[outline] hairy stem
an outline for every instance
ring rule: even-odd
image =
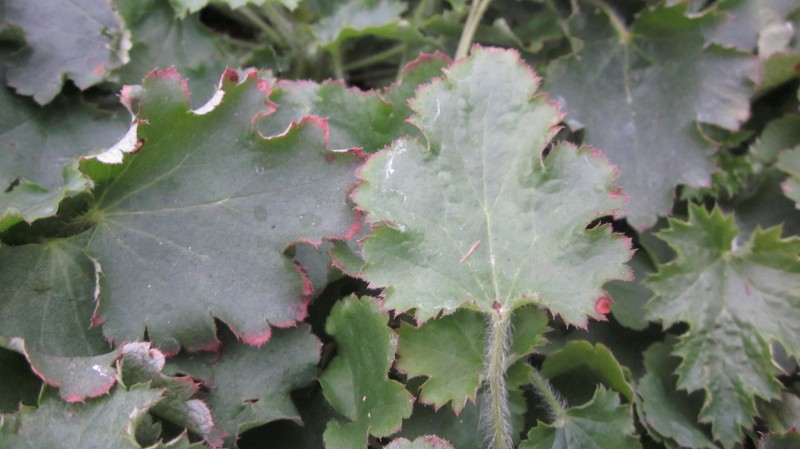
[[[459,59],[466,56],[473,41],[474,35],[481,20],[491,1],[492,0],[473,0],[471,4],[470,9],[457,49],[455,56],[455,59]]]
[[[553,418],[556,421],[566,416],[566,412],[561,402],[557,397],[549,383],[539,372],[538,370],[534,369],[532,376],[532,383],[540,396],[546,403]]]
[[[511,433],[510,414],[508,404],[508,393],[506,385],[506,367],[511,331],[511,312],[509,308],[502,306],[492,312],[489,333],[489,343],[486,355],[486,374],[489,398],[488,420],[490,428],[490,448],[495,449],[513,449]]]

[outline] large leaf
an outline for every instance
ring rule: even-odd
[[[135,431],[138,424],[147,411],[160,400],[160,391],[149,389],[146,385],[139,385],[127,390],[118,385],[110,395],[79,404],[67,404],[52,395],[46,395],[37,409],[30,408],[22,410],[18,415],[14,432],[9,437],[10,448],[19,449],[39,449],[43,448],[62,449],[72,448],[93,449],[109,448],[130,449],[139,449],[140,445],[136,442]]]
[[[665,215],[671,210],[675,185],[682,184],[696,187],[710,185],[713,148],[701,138],[695,127],[695,121],[707,122],[729,129],[736,129],[749,115],[749,96],[752,90],[748,78],[756,67],[752,58],[737,51],[706,45],[703,29],[718,22],[722,17],[709,14],[687,17],[684,5],[644,10],[627,30],[615,29],[612,25],[620,25],[603,14],[590,11],[571,22],[570,29],[574,36],[585,41],[579,53],[552,62],[547,70],[548,90],[565,108],[571,128],[585,128],[585,141],[604,150],[610,161],[620,168],[619,182],[631,198],[625,215],[636,228],[646,228],[655,224],[658,215]]]
[[[338,354],[319,377],[327,401],[345,417],[347,421],[331,420],[324,433],[325,448],[330,449],[349,449],[366,447],[368,435],[383,437],[388,436],[399,430],[403,419],[408,417],[411,413],[413,399],[400,383],[388,378],[388,371],[394,358],[395,348],[395,336],[387,325],[388,317],[378,309],[377,302],[367,297],[359,299],[349,297],[334,306],[326,324],[326,332],[336,338]]]
[[[398,330],[398,355],[397,368],[411,377],[424,376],[429,377],[421,387],[420,401],[439,408],[450,400],[454,410],[460,413],[468,400],[475,401],[482,378],[486,341],[486,318],[481,314],[467,310],[459,310],[454,314],[430,321],[419,327],[404,323]],[[508,359],[509,364],[528,355],[537,346],[546,342],[542,335],[547,330],[547,316],[542,312],[532,308],[522,308],[517,310],[512,319],[512,326],[516,330]]]
[[[85,89],[105,80],[113,70],[127,62],[130,41],[118,17],[107,0],[38,0],[34,2],[23,0],[9,0],[4,3],[3,15],[0,19],[0,29],[12,27],[23,30],[26,46],[15,54],[7,71],[7,83],[23,95],[32,95],[35,101],[42,105],[49,103],[60,92],[65,79],[71,79],[79,89]]]
[[[168,363],[167,369],[188,374],[203,381],[209,390],[206,400],[219,429],[227,433],[226,442],[231,447],[246,430],[277,420],[288,419],[300,422],[299,414],[290,397],[291,391],[305,386],[312,382],[317,372],[316,365],[319,361],[320,343],[305,324],[296,328],[276,330],[270,342],[262,348],[254,348],[238,343],[232,335],[225,334],[219,354],[182,355]]]
[[[74,158],[114,144],[129,125],[130,121],[126,114],[113,115],[102,111],[86,103],[76,95],[65,95],[46,107],[40,107],[28,99],[16,96],[7,89],[0,89],[0,175],[0,232],[23,220],[30,222],[56,214],[60,201],[66,196],[85,191],[91,187],[91,182],[79,172]]]
[[[269,120],[268,85],[253,72],[241,75],[228,70],[211,102],[199,110],[191,111],[184,83],[174,70],[155,71],[145,79],[143,88],[126,88],[123,102],[139,102],[137,138],[141,149],[118,166],[88,160],[84,167],[97,181],[96,199],[86,217],[95,223],[88,250],[98,259],[104,273],[102,293],[94,321],[103,323],[104,335],[115,341],[139,340],[147,329],[150,340],[167,353],[176,352],[182,344],[193,350],[217,347],[213,316],[221,319],[248,344],[260,345],[269,339],[271,325],[289,326],[306,316],[308,287],[298,268],[282,254],[295,241],[319,242],[325,236],[350,236],[358,228],[345,196],[353,180],[357,156],[344,152],[335,153],[325,150],[326,123],[310,118],[293,125],[281,135],[264,138],[254,129],[258,120]],[[104,161],[118,155],[110,151],[97,156]]]
[[[638,449],[642,446],[634,435],[633,419],[630,406],[620,405],[618,395],[599,386],[594,396],[588,403],[568,409],[564,413],[557,416],[555,421],[551,424],[540,423],[528,433],[528,439],[519,446],[520,449],[553,449],[598,448]]]
[[[547,155],[541,154],[554,132],[561,113],[543,95],[537,95],[538,80],[513,51],[486,50],[475,47],[472,56],[446,70],[444,78],[420,89],[411,106],[417,113],[412,119],[428,140],[399,139],[389,149],[372,156],[360,172],[363,181],[353,196],[361,209],[368,213],[367,220],[379,224],[363,243],[364,277],[374,286],[385,286],[386,307],[401,310],[416,308],[417,319],[426,320],[441,310],[449,312],[468,302],[483,311],[492,311],[496,303],[511,308],[527,303],[541,303],[569,323],[584,327],[588,316],[600,318],[603,312],[594,305],[604,294],[600,287],[609,278],[625,278],[630,275],[624,263],[630,255],[627,240],[611,234],[608,225],[585,229],[596,218],[613,213],[624,204],[621,193],[611,185],[616,173],[598,150],[558,143]]]
[[[778,372],[772,361],[770,343],[777,340],[792,357],[800,355],[800,263],[800,238],[781,239],[779,227],[762,230],[757,228],[748,241],[740,241],[733,217],[725,218],[719,210],[710,212],[694,206],[689,209],[688,221],[670,220],[670,228],[658,234],[678,253],[675,261],[659,266],[659,271],[648,279],[647,284],[656,294],[648,304],[650,316],[663,322],[665,328],[682,321],[690,326],[677,345],[674,353],[683,359],[678,369],[678,387],[689,391],[704,390],[707,396],[699,417],[702,422],[711,423],[714,437],[729,449],[741,439],[741,429],[750,427],[756,414],[755,397],[769,399],[778,396],[780,385],[774,377]]]

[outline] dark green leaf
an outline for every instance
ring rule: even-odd
[[[191,111],[185,89],[185,83],[174,70],[152,72],[142,87],[125,90],[122,102],[139,102],[137,139],[144,144],[121,165],[107,165],[88,160],[83,167],[98,181],[93,205],[85,217],[97,225],[91,232],[89,251],[100,261],[104,275],[96,321],[104,323],[104,334],[113,341],[139,340],[146,330],[155,345],[170,355],[183,345],[194,350],[217,347],[213,316],[221,319],[248,344],[260,345],[269,339],[272,325],[288,326],[305,317],[309,290],[299,269],[282,253],[295,241],[319,242],[325,236],[349,237],[357,231],[354,215],[347,203],[347,190],[355,182],[354,169],[358,161],[354,153],[326,151],[326,122],[309,117],[277,136],[265,138],[254,129],[258,120],[269,120],[268,85],[252,72],[243,75],[230,70],[224,74],[220,90],[207,106]],[[107,152],[97,156],[102,160],[121,159],[121,155]]]
[[[107,0],[38,0],[34,2],[26,0],[9,0],[4,3],[3,15],[0,19],[0,29],[17,28],[24,32],[26,46],[20,51],[15,53],[8,68],[7,83],[22,95],[32,95],[35,101],[41,105],[51,102],[61,90],[65,79],[70,79],[79,89],[86,89],[107,79],[113,70],[128,62],[129,34]]]
[[[337,47],[347,39],[368,35],[374,35],[390,39],[395,39],[410,42],[418,42],[423,39],[422,35],[407,22],[400,19],[407,7],[406,3],[398,0],[347,0],[340,3],[332,15],[323,18],[314,25],[314,33],[320,44],[325,48],[332,48]]]
[[[541,374],[547,378],[554,378],[577,369],[589,369],[597,380],[612,389],[620,393],[630,402],[633,398],[633,392],[619,363],[607,347],[599,343],[593,346],[588,342],[581,340],[568,342],[563,348],[548,355],[541,369]]]
[[[639,229],[652,226],[659,215],[666,215],[671,210],[675,185],[682,184],[696,187],[709,185],[711,181],[713,147],[701,138],[695,127],[695,121],[714,124],[727,129],[736,129],[749,116],[749,98],[753,87],[749,80],[756,68],[753,58],[743,53],[705,44],[704,29],[722,20],[721,16],[710,14],[688,17],[682,5],[647,9],[638,16],[629,29],[619,29],[620,23],[600,13],[591,10],[573,20],[570,29],[574,36],[583,40],[582,50],[574,55],[552,62],[548,69],[548,90],[557,101],[565,104],[568,124],[573,128],[585,128],[586,142],[603,149],[620,171],[619,183],[631,198],[626,213],[629,222]],[[656,171],[641,167],[659,167]]]

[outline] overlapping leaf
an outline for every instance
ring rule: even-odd
[[[335,305],[326,324],[326,332],[334,337],[337,343],[337,356],[319,377],[327,401],[348,420],[333,420],[329,422],[324,434],[326,449],[345,449],[365,447],[369,435],[380,437],[388,436],[399,430],[403,419],[408,417],[411,413],[413,399],[400,383],[388,378],[388,371],[394,358],[395,348],[395,336],[387,325],[388,317],[379,310],[375,301],[367,297],[360,299],[349,297]]]
[[[0,29],[22,29],[26,46],[14,55],[7,73],[7,83],[16,89],[18,94],[33,96],[34,100],[41,105],[51,102],[61,90],[64,80],[68,78],[80,89],[85,89],[105,80],[113,70],[127,62],[130,44],[127,32],[109,2],[105,0],[44,0],[33,2],[25,0],[10,0],[4,3],[3,15],[0,19]]]
[[[210,3],[210,0],[168,0],[180,18],[184,17],[189,13],[194,13],[199,11]],[[280,4],[290,9],[295,9],[301,1],[299,0],[223,0],[222,2],[233,8],[238,8],[249,4],[258,5],[262,5],[266,3],[271,3]]]
[[[704,30],[724,19],[711,14],[690,17],[685,14],[685,5],[644,10],[627,30],[619,29],[620,21],[590,10],[571,22],[570,29],[574,36],[583,40],[582,50],[574,55],[552,62],[547,70],[548,90],[555,99],[564,103],[570,127],[585,129],[586,142],[604,150],[610,161],[620,167],[619,183],[631,198],[626,214],[629,222],[637,228],[648,228],[656,222],[657,216],[669,214],[672,206],[675,185],[708,186],[711,181],[713,147],[701,138],[695,127],[695,121],[711,123],[727,129],[735,129],[749,116],[749,97],[753,89],[749,78],[756,68],[754,59],[743,53],[706,44]],[[659,167],[655,171],[644,167]]]
[[[789,174],[788,178],[782,185],[783,190],[787,197],[794,201],[798,209],[800,209],[800,146],[790,150],[784,151],[779,155],[778,160],[777,167],[783,171]]]
[[[584,448],[605,448],[638,449],[642,446],[634,435],[633,419],[630,406],[620,405],[618,395],[599,386],[594,396],[589,402],[580,406],[570,408],[562,415],[557,416],[555,421],[551,424],[540,423],[528,433],[528,439],[519,446],[520,449],[559,449]]]
[[[145,385],[138,385],[127,390],[121,386],[117,386],[109,395],[80,404],[66,404],[53,395],[46,395],[37,408],[27,408],[19,412],[12,432],[2,438],[14,449],[65,448],[100,448],[141,449],[135,438],[136,427],[146,412],[160,400],[160,391],[150,389]]]
[[[435,436],[426,436],[424,437],[420,437],[412,441],[407,440],[402,438],[394,440],[384,448],[389,449],[453,449],[453,446],[448,442]]]
[[[561,115],[543,95],[537,95],[538,81],[513,51],[487,50],[476,47],[471,57],[445,70],[445,77],[421,89],[411,104],[417,114],[412,119],[428,140],[401,139],[372,157],[359,173],[363,181],[353,196],[369,221],[382,224],[364,241],[363,252],[366,264],[362,274],[374,286],[385,286],[386,306],[400,310],[416,309],[417,319],[426,320],[442,310],[451,312],[466,302],[490,312],[496,303],[509,308],[533,302],[545,305],[569,323],[584,326],[588,316],[601,317],[594,304],[604,294],[600,287],[609,278],[626,278],[629,274],[624,262],[629,258],[628,241],[612,234],[606,225],[585,229],[596,218],[613,213],[624,204],[621,193],[611,185],[616,173],[597,150],[556,144],[546,156],[542,154]]]
[[[37,219],[54,215],[60,202],[64,197],[88,190],[92,183],[78,171],[76,157],[113,144],[130,124],[127,114],[114,115],[100,110],[86,103],[74,95],[64,96],[43,108],[26,99],[16,96],[7,89],[0,89],[0,175],[0,231],[4,231],[14,224],[23,220],[31,222]]]
[[[759,47],[759,43],[769,34],[771,28],[778,27],[784,25],[788,14],[797,8],[797,3],[792,0],[770,0],[766,1],[746,0],[723,0],[716,5],[717,9],[726,13],[729,18],[719,26],[718,32],[714,33],[713,40],[724,45],[733,46],[748,51],[752,51]]]
[[[306,315],[307,299],[303,276],[283,254],[288,245],[298,240],[317,241],[326,236],[347,236],[357,230],[352,209],[347,205],[346,192],[355,180],[353,170],[358,161],[354,153],[326,151],[326,123],[311,117],[291,126],[282,134],[265,138],[255,130],[258,120],[269,120],[268,85],[253,72],[240,75],[233,71],[225,72],[220,89],[208,105],[192,112],[184,82],[174,70],[152,72],[146,79],[142,88],[126,88],[122,101],[139,105],[137,143],[121,147],[125,151],[140,149],[118,166],[88,160],[83,167],[98,183],[95,200],[85,218],[95,224],[88,249],[103,267],[102,292],[94,322],[103,323],[104,335],[115,341],[139,340],[147,329],[150,340],[167,353],[176,352],[182,344],[193,350],[217,346],[213,316],[221,319],[248,343],[258,345],[269,339],[271,325],[290,325]],[[109,150],[97,158],[110,161],[122,154]]]
[[[244,345],[231,336],[225,337],[219,354],[182,355],[169,362],[168,369],[188,374],[203,381],[209,390],[206,401],[216,422],[217,428],[227,434],[226,445],[232,447],[241,434],[251,428],[282,419],[301,421],[290,396],[291,391],[305,386],[312,382],[316,374],[319,357],[320,343],[311,333],[308,326],[302,325],[296,328],[276,330],[272,339],[263,348],[255,348]]]
[[[650,317],[663,321],[665,328],[677,322],[687,322],[690,328],[681,338],[674,353],[683,359],[678,369],[678,387],[689,391],[704,390],[706,398],[700,416],[701,422],[711,423],[714,437],[727,448],[732,447],[741,439],[741,429],[750,427],[756,414],[755,397],[769,399],[778,396],[780,385],[775,378],[777,371],[772,362],[770,343],[777,340],[792,357],[800,355],[800,260],[800,238],[781,239],[781,229],[777,227],[766,230],[756,229],[748,241],[741,242],[733,218],[725,218],[718,209],[710,213],[699,207],[690,207],[688,222],[671,220],[669,229],[658,234],[678,253],[675,261],[659,267],[659,271],[649,279],[647,284],[656,294],[648,304]]]

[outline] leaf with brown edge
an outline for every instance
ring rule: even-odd
[[[353,151],[333,152],[327,149],[327,122],[308,116],[277,135],[263,136],[257,130],[258,122],[269,121],[274,106],[267,100],[270,86],[254,72],[240,73],[228,69],[222,78],[219,90],[205,106],[191,111],[185,82],[175,70],[153,71],[140,87],[125,87],[121,101],[136,111],[135,137],[115,150],[99,154],[97,160],[84,160],[83,168],[97,183],[94,200],[85,218],[96,226],[91,230],[88,251],[102,265],[101,294],[94,321],[102,324],[106,337],[114,341],[140,340],[146,329],[152,343],[168,355],[183,346],[193,351],[218,347],[214,318],[224,321],[246,344],[261,345],[270,338],[272,326],[291,326],[305,317],[310,289],[304,274],[283,253],[294,242],[303,241],[318,245],[322,238],[346,238],[358,232],[358,222],[346,196],[354,182],[359,156]],[[101,160],[121,159],[128,152],[121,164],[104,164]]]

